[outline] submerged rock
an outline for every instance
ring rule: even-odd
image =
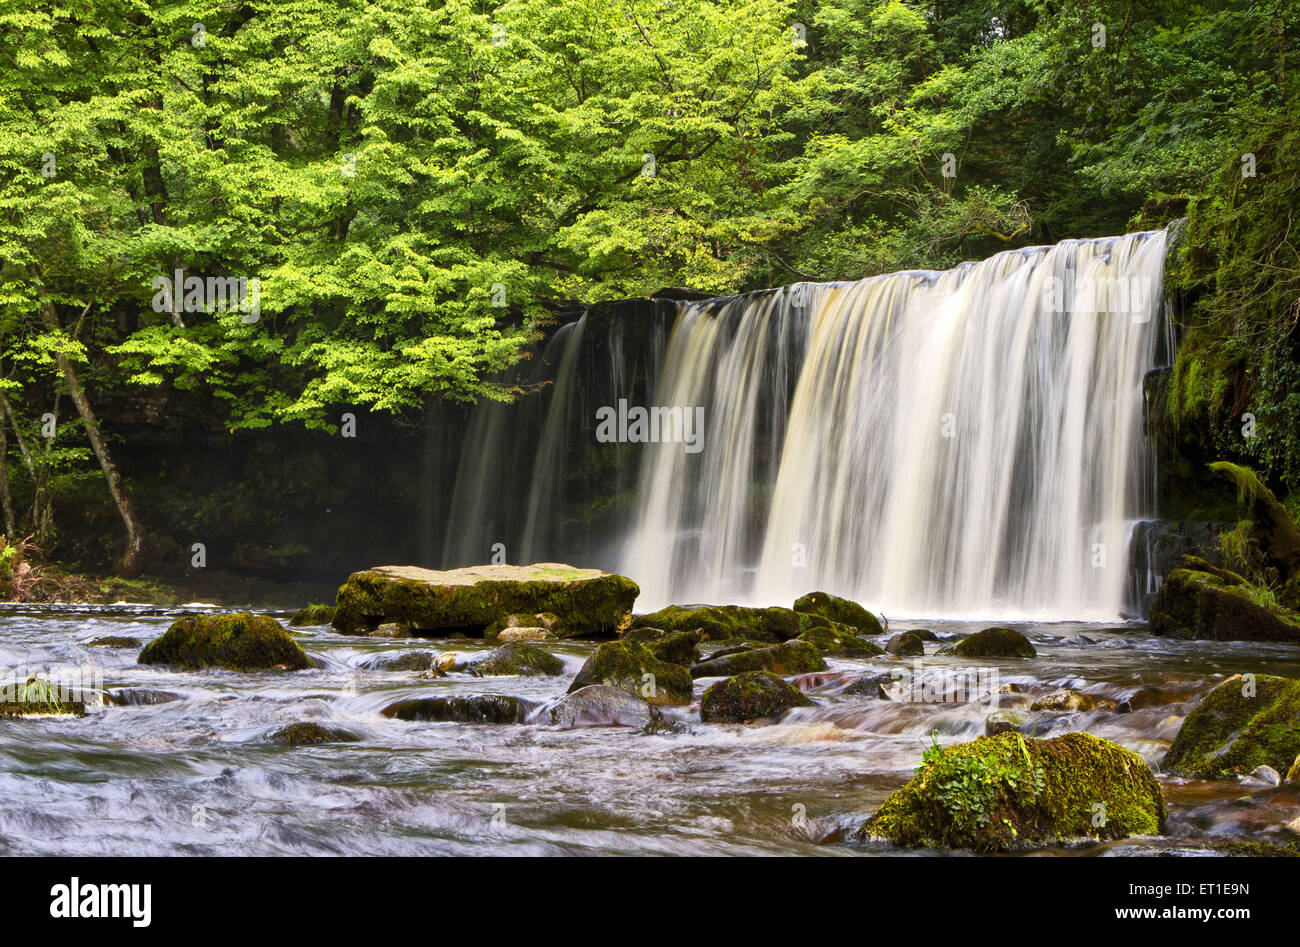
[[[777,607],[759,608],[732,605],[718,606],[678,606],[674,605],[649,614],[637,616],[632,620],[631,628],[649,627],[669,631],[688,631],[701,630],[701,641],[714,641],[738,639],[763,641],[774,643],[796,637],[800,631],[798,618],[792,610]]]
[[[896,680],[892,673],[885,672],[858,678],[836,692],[843,696],[875,698],[888,700],[892,699],[890,689],[895,684]]]
[[[333,621],[336,610],[335,606],[322,604],[312,604],[296,612],[288,621],[289,627],[300,627],[329,625]]]
[[[1261,591],[1238,574],[1192,559],[1201,569],[1178,569],[1168,575],[1158,591],[1149,618],[1150,630],[1154,635],[1188,639],[1300,642],[1300,614],[1259,599]]]
[[[1030,707],[1031,711],[1083,712],[1099,709],[1112,709],[1116,706],[1114,701],[1106,698],[1085,694],[1074,690],[1066,689],[1034,700]]]
[[[191,669],[215,666],[241,671],[281,668],[298,671],[314,665],[294,640],[272,617],[244,612],[223,614],[191,616],[174,622],[164,634],[144,648],[137,663],[172,665]]]
[[[815,703],[796,688],[781,678],[764,671],[755,671],[740,674],[714,684],[704,691],[701,701],[701,720],[705,722],[745,722],[761,718],[778,717],[793,707],[811,706]]]
[[[297,722],[281,728],[268,735],[267,739],[273,743],[295,746],[342,742],[355,742],[359,739],[357,735],[345,730],[325,726],[312,722]]]
[[[441,654],[430,650],[413,650],[396,653],[387,653],[375,655],[361,662],[360,668],[367,670],[398,672],[414,672],[441,669]]]
[[[1268,675],[1234,675],[1213,689],[1185,719],[1162,764],[1167,772],[1201,778],[1228,778],[1249,773],[1264,764],[1280,772],[1287,771],[1300,752],[1300,681]]]
[[[950,653],[965,657],[1001,657],[1032,658],[1037,656],[1036,650],[1030,641],[1021,633],[1009,628],[993,626],[964,638],[951,649],[945,649],[939,653]]]
[[[141,688],[127,688],[105,693],[105,702],[118,706],[148,706],[168,703],[185,699],[182,695],[171,692]]]
[[[601,684],[614,687],[629,694],[636,695],[652,703],[688,703],[692,700],[693,682],[690,673],[682,667],[656,657],[649,646],[627,641],[615,641],[601,644],[584,664],[568,690],[570,694],[592,685]]]
[[[101,636],[86,642],[86,646],[99,647],[120,648],[125,649],[140,648],[142,644],[141,639],[127,636]]]
[[[552,725],[565,729],[589,727],[622,726],[643,728],[663,716],[645,700],[613,686],[598,684],[582,688],[567,695],[551,708],[548,715]]]
[[[94,695],[78,691],[46,678],[33,675],[23,682],[11,681],[0,685],[0,719],[52,716],[84,716],[87,712],[86,700],[93,696],[92,703],[100,700],[97,691]]]
[[[471,658],[465,665],[455,668],[479,676],[554,676],[564,673],[564,665],[560,659],[530,642],[521,640],[507,642],[483,656]]]
[[[1244,785],[1264,787],[1277,787],[1282,783],[1282,777],[1275,768],[1262,764],[1242,779]]]
[[[503,640],[517,640],[521,639],[540,640],[565,637],[561,632],[561,623],[558,617],[552,613],[532,614],[522,614],[516,613],[499,618],[485,629],[483,637],[497,637]]]
[[[556,636],[611,637],[627,624],[639,587],[628,578],[594,569],[581,569],[553,562],[526,566],[479,566],[441,572],[413,567],[383,566],[352,574],[339,591],[334,627],[346,634],[367,634],[386,624],[395,624],[414,636],[438,636],[454,632],[481,635],[496,622],[511,615],[553,615],[557,621]]]
[[[391,704],[381,711],[382,716],[407,721],[457,722],[464,723],[512,724],[525,722],[539,704],[514,696],[482,695],[408,699]]]
[[[891,637],[885,648],[889,653],[900,656],[920,656],[924,654],[924,643],[920,637],[910,632],[902,632]]]
[[[1083,733],[1070,733],[1047,740],[1026,738],[1015,732],[977,738],[973,743],[928,750],[917,773],[907,785],[893,794],[854,836],[860,840],[882,838],[903,846],[1000,851],[1057,844],[1080,838],[1100,840],[1159,834],[1166,818],[1163,794],[1149,767],[1137,754],[1109,741]]]
[[[803,673],[824,670],[827,665],[818,649],[808,642],[796,639],[771,646],[751,649],[710,658],[691,668],[689,673],[694,678],[716,676],[731,676],[751,671],[765,670],[780,675],[790,676]]]
[[[989,714],[985,721],[985,735],[993,736],[1008,732],[1019,732],[1028,724],[1028,718],[1024,714],[1014,710],[998,710]]]
[[[805,595],[794,601],[794,611],[801,613],[818,616],[854,628],[858,634],[868,636],[883,634],[884,629],[879,619],[858,603],[824,592],[817,591]]]

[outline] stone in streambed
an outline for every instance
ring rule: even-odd
[[[548,715],[551,724],[562,729],[615,726],[645,728],[654,721],[662,719],[660,712],[646,701],[619,688],[603,684],[595,684],[577,690],[565,696],[550,709]]]
[[[985,733],[989,736],[995,736],[1002,733],[1011,732],[1018,732],[1025,728],[1029,719],[1022,713],[1012,710],[999,710],[991,713],[987,716],[985,723]]]
[[[688,631],[701,630],[701,641],[744,640],[757,640],[774,643],[794,638],[800,633],[799,619],[793,610],[778,607],[758,608],[731,605],[719,606],[681,606],[673,605],[655,612],[633,618],[630,628],[648,627],[668,631]]]
[[[408,699],[387,706],[381,712],[382,716],[407,721],[455,722],[464,723],[505,724],[524,723],[540,705],[515,696],[497,695],[474,695]]]
[[[691,702],[693,685],[691,674],[684,668],[661,659],[654,654],[649,646],[627,641],[614,641],[601,644],[584,664],[567,691],[573,693],[591,685],[604,684],[645,699],[652,703],[669,703],[683,704]]]
[[[644,647],[658,659],[687,668],[700,660],[701,656],[697,646],[701,642],[702,634],[698,629],[693,631],[666,633],[656,640],[644,643]]]
[[[472,655],[462,662],[456,662],[448,669],[460,671],[478,676],[554,676],[564,673],[563,661],[530,642],[520,640],[507,642],[483,656]],[[443,656],[444,663],[447,656]]]
[[[121,636],[101,636],[86,642],[86,646],[129,649],[134,648],[140,648],[142,644],[141,640],[135,637]]]
[[[557,620],[556,637],[612,637],[628,624],[631,606],[640,590],[635,583],[625,577],[593,569],[581,569],[553,562],[525,566],[479,566],[442,572],[413,567],[383,566],[352,574],[339,591],[334,627],[345,634],[367,634],[386,624],[395,624],[416,636],[440,636],[453,632],[480,635],[501,618],[511,615],[552,615]]]
[[[819,591],[804,595],[794,602],[794,612],[818,616],[853,628],[859,636],[868,636],[883,634],[884,630],[879,619],[858,603],[824,592]]]
[[[289,627],[304,627],[329,625],[333,621],[336,610],[334,606],[322,604],[312,604],[296,612],[288,621]]]
[[[1160,833],[1166,816],[1163,794],[1148,765],[1136,754],[1112,742],[1078,731],[1050,739],[1031,739],[1014,732],[982,737],[970,743],[928,750],[913,780],[892,795],[854,835],[859,840],[882,838],[901,846],[1001,851],[1060,844],[1079,838],[1105,840]]]
[[[1211,565],[1201,560],[1189,559],[1190,563],[1201,567],[1175,570],[1168,575],[1158,591],[1150,613],[1149,626],[1153,635],[1189,639],[1300,642],[1300,614],[1281,607],[1268,607],[1253,599],[1251,593],[1258,590],[1240,575]]]
[[[924,654],[924,643],[920,637],[910,632],[902,632],[891,637],[885,647],[886,652],[899,656],[920,656]]]
[[[1261,765],[1242,779],[1243,785],[1249,786],[1270,788],[1280,786],[1282,778],[1276,769],[1267,765]]]
[[[787,676],[823,670],[828,666],[818,649],[808,642],[797,639],[766,647],[751,649],[705,660],[691,668],[689,673],[694,678],[717,676],[731,676],[751,671],[763,670]]]
[[[1205,779],[1228,778],[1248,773],[1265,764],[1280,772],[1287,770],[1300,752],[1300,681],[1263,674],[1247,676],[1234,675],[1215,687],[1188,715],[1164,758],[1163,767],[1168,772]]]
[[[560,633],[561,623],[558,617],[550,612],[540,614],[512,614],[499,618],[485,629],[483,637],[496,637],[502,640],[515,640],[524,639],[532,640],[557,639],[565,636]]]
[[[182,695],[171,692],[140,688],[127,688],[105,693],[106,702],[116,706],[150,706],[173,702],[185,699]]]
[[[357,735],[345,730],[328,727],[312,722],[297,722],[280,728],[267,736],[269,742],[292,746],[312,745],[342,742],[355,742],[359,739]]]
[[[1037,656],[1036,650],[1030,641],[1021,633],[1009,628],[993,626],[964,638],[951,649],[943,649],[940,653],[945,655],[949,653],[964,657],[1001,658],[1032,658]]]
[[[441,654],[430,650],[412,650],[394,654],[390,653],[375,655],[361,662],[360,668],[366,670],[398,672],[414,672],[440,669]]]
[[[1086,694],[1074,690],[1066,689],[1034,700],[1029,709],[1033,711],[1084,712],[1099,709],[1107,710],[1114,709],[1115,702],[1109,699]]]
[[[302,649],[274,618],[242,612],[236,613],[192,616],[178,620],[161,636],[145,647],[138,658],[138,663],[169,665],[192,669],[214,666],[239,671],[274,669],[300,670],[315,666]]]
[[[796,688],[781,678],[764,671],[755,671],[740,674],[719,682],[707,688],[701,699],[701,721],[706,722],[745,722],[762,718],[777,718],[794,707],[811,706],[815,703]]]
[[[9,719],[52,716],[83,716],[87,713],[86,700],[89,694],[49,679],[33,675],[23,682],[12,680],[0,685],[0,719]]]
[[[800,616],[802,630],[797,639],[813,644],[823,655],[833,657],[856,658],[874,657],[884,653],[883,649],[877,644],[857,635],[856,630],[849,626],[816,616]]]

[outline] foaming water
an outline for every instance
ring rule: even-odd
[[[922,683],[957,669],[959,659],[933,653],[978,624],[931,623],[938,637],[922,659],[830,660],[829,670],[797,680],[816,703],[769,725],[704,725],[695,706],[668,709],[679,731],[652,735],[630,727],[557,728],[548,724],[488,725],[397,721],[379,714],[388,703],[409,698],[496,693],[548,706],[563,695],[594,642],[547,642],[566,665],[560,676],[420,679],[409,673],[366,670],[374,656],[406,650],[471,651],[491,646],[475,640],[422,641],[351,638],[320,627],[296,634],[320,668],[294,673],[189,672],[137,665],[137,649],[91,647],[88,641],[102,635],[133,636],[147,644],[186,610],[0,606],[0,670],[93,664],[111,693],[156,691],[168,702],[107,707],[86,717],[0,719],[0,854],[774,854],[849,855],[875,851],[849,844],[846,835],[910,776],[930,742],[966,742],[981,733],[996,710],[1020,711],[1025,733],[1044,737],[1081,729],[1118,741],[1156,765],[1192,703],[1227,674],[1252,671],[1300,676],[1300,654],[1293,646],[1175,642],[1149,638],[1141,625],[1023,624],[1040,655],[1032,660],[980,664],[998,672],[999,700],[937,703],[884,700],[862,688],[867,677],[913,673]],[[1293,818],[1294,790],[1252,792],[1258,805],[1243,808],[1241,785],[1161,778],[1172,810],[1169,838],[1126,843],[1147,848],[1193,849],[1207,839],[1261,838]],[[300,720],[322,723],[352,735],[354,741],[293,748],[271,743],[269,733]],[[1064,687],[1095,696],[1103,705],[1086,713],[1030,712],[1030,702]],[[1162,691],[1155,704],[1121,714],[1110,704],[1144,686]],[[695,700],[713,680],[696,681]]]

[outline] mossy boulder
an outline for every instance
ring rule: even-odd
[[[441,655],[431,650],[413,650],[403,652],[378,654],[362,661],[360,667],[365,670],[393,672],[417,672],[441,668]]]
[[[329,727],[313,722],[297,722],[281,728],[268,735],[269,742],[292,746],[309,745],[343,742],[355,742],[359,739],[357,735],[345,730]]]
[[[33,675],[25,681],[12,680],[0,685],[0,719],[53,716],[84,716],[87,712],[87,701],[92,699],[89,693],[47,678]],[[91,702],[103,702],[97,691]]]
[[[743,650],[709,658],[690,669],[691,677],[732,676],[751,671],[766,671],[787,676],[824,670],[827,666],[821,652],[812,644],[806,641],[795,639],[780,644]]]
[[[334,627],[345,634],[370,634],[382,626],[396,625],[410,635],[435,637],[458,632],[481,637],[496,621],[511,615],[554,615],[557,637],[612,637],[627,625],[639,587],[628,578],[594,569],[581,569],[562,564],[546,563],[527,566],[479,566],[442,572],[412,567],[384,566],[352,574],[339,591]]]
[[[472,658],[462,669],[475,676],[554,676],[564,673],[563,661],[529,641],[518,640],[505,643],[480,658]]]
[[[1096,710],[1115,710],[1116,702],[1108,698],[1086,694],[1070,689],[1066,689],[1038,698],[1032,702],[1029,709],[1033,711],[1068,712],[1084,712]]]
[[[1033,658],[1037,656],[1036,650],[1030,641],[1020,632],[1005,627],[995,626],[967,636],[950,649],[945,649],[940,653],[949,653],[964,657],[995,658]]]
[[[405,721],[455,722],[461,723],[512,724],[525,722],[539,705],[519,697],[504,695],[486,694],[480,695],[406,699],[390,704],[381,711],[382,716]]]
[[[884,649],[891,654],[899,656],[920,656],[924,654],[924,642],[920,637],[910,632],[902,632],[891,637]]]
[[[701,720],[705,722],[745,722],[762,718],[777,718],[792,708],[813,705],[813,701],[796,688],[781,678],[765,671],[753,671],[731,677],[707,688],[701,698]]]
[[[101,636],[86,642],[87,646],[125,649],[140,648],[143,642],[138,638],[126,636]]]
[[[331,624],[335,615],[335,606],[322,604],[312,604],[296,612],[287,622],[290,627],[322,626]]]
[[[690,674],[685,668],[657,657],[648,646],[626,640],[602,643],[587,660],[568,689],[570,694],[592,685],[604,684],[645,699],[651,703],[670,703],[683,704],[691,702],[693,682]]]
[[[732,605],[716,606],[680,606],[674,605],[649,614],[637,616],[631,622],[630,628],[650,627],[668,631],[691,631],[700,629],[702,641],[739,640],[752,640],[776,643],[796,637],[800,632],[798,617],[792,610],[777,607],[759,608]]]
[[[877,656],[883,653],[883,649],[875,643],[857,635],[854,628],[840,623],[818,618],[814,618],[799,635],[797,639],[812,644],[825,656],[851,658],[861,658]]]
[[[817,591],[805,595],[794,601],[794,611],[805,614],[815,615],[842,624],[847,625],[856,630],[858,634],[867,636],[883,634],[884,629],[879,619],[860,604],[825,592]]]
[[[701,658],[697,645],[701,642],[702,634],[698,629],[693,631],[666,633],[657,639],[643,644],[649,652],[661,660],[688,668]]]
[[[1162,767],[1172,773],[1200,778],[1229,778],[1249,773],[1262,764],[1286,774],[1300,752],[1300,680],[1267,675],[1234,675],[1213,689],[1187,717],[1163,760]]]
[[[1150,630],[1155,635],[1186,639],[1300,642],[1300,615],[1269,602],[1261,596],[1261,590],[1236,573],[1200,562],[1201,569],[1176,569],[1168,575],[1155,596],[1149,619]]]
[[[945,748],[931,747],[911,781],[892,795],[855,835],[860,841],[880,837],[901,846],[975,850],[992,852],[1059,844],[1078,839],[1106,840],[1161,833],[1166,813],[1162,792],[1149,767],[1137,754],[1109,741],[1079,731],[1050,739],[1031,739],[1012,731]]]
[[[175,621],[164,634],[145,647],[139,656],[138,663],[170,665],[192,669],[213,666],[242,671],[269,669],[281,666],[289,670],[306,669],[314,665],[297,643],[272,617],[244,612],[192,616]]]

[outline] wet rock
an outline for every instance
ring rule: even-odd
[[[597,684],[582,688],[567,695],[551,708],[548,716],[552,725],[565,729],[589,727],[622,726],[642,728],[661,716],[646,700],[632,695],[616,687],[602,684]]]
[[[568,689],[570,694],[592,685],[603,684],[645,699],[652,703],[689,703],[692,698],[693,683],[689,672],[684,668],[661,659],[651,651],[651,646],[624,641],[602,643],[587,660]]]
[[[861,636],[883,635],[884,629],[879,619],[858,603],[824,592],[819,591],[806,594],[794,602],[794,611],[801,613],[823,617],[831,621],[850,626]]]
[[[910,632],[902,632],[891,637],[885,647],[886,652],[900,656],[919,656],[924,654],[924,645],[921,638]]]
[[[880,646],[856,634],[856,630],[846,625],[819,618],[814,618],[819,624],[807,627],[799,635],[797,640],[808,642],[813,645],[825,656],[851,658],[863,658],[877,656],[885,652]]]
[[[1078,732],[1044,740],[1026,738],[1016,732],[982,737],[971,743],[926,751],[919,771],[906,786],[894,793],[854,836],[860,840],[882,838],[902,846],[1001,851],[1056,844],[1079,838],[1102,840],[1159,834],[1166,819],[1163,794],[1148,765],[1136,754],[1107,740]]]
[[[1240,575],[1199,560],[1192,560],[1200,569],[1178,569],[1169,574],[1157,593],[1149,619],[1150,629],[1154,635],[1188,639],[1300,642],[1300,614],[1280,607],[1267,607],[1251,596],[1259,591]]]
[[[361,662],[359,667],[366,670],[397,672],[413,672],[440,669],[441,654],[430,650],[412,650],[398,653],[387,653],[375,655]]]
[[[135,637],[121,636],[101,636],[86,642],[86,646],[131,649],[140,648],[142,644],[141,640]]]
[[[1009,628],[993,626],[964,638],[951,649],[945,649],[939,653],[951,653],[962,657],[1007,658],[1032,658],[1037,656],[1037,652],[1030,641],[1021,633]]]
[[[519,697],[503,695],[474,695],[408,699],[391,704],[381,711],[382,716],[407,721],[449,722],[495,724],[513,724],[525,722],[540,705]]]
[[[686,631],[701,630],[701,641],[716,641],[737,639],[756,640],[774,643],[796,637],[800,633],[798,618],[792,610],[777,607],[757,608],[731,605],[719,606],[674,606],[633,618],[631,628],[649,627],[671,631]]]
[[[1295,784],[1300,783],[1300,754],[1298,754],[1286,774],[1285,781],[1288,784]]]
[[[644,644],[662,639],[669,633],[663,629],[645,626],[637,626],[626,629],[619,640]]]
[[[32,675],[24,681],[12,680],[0,685],[0,719],[9,719],[51,716],[84,716],[87,712],[87,702],[92,696],[41,676]]]
[[[468,673],[480,676],[554,676],[564,673],[564,663],[557,657],[527,641],[510,641],[491,651],[486,656],[473,658],[462,668]]]
[[[1147,708],[1176,702],[1176,698],[1160,688],[1154,687],[1144,687],[1123,698],[1117,703],[1115,708],[1117,713],[1129,713]]]
[[[184,699],[183,695],[165,691],[140,688],[127,688],[105,693],[105,702],[118,706],[146,706],[157,705],[177,701]]]
[[[806,641],[792,640],[783,643],[707,659],[689,670],[693,678],[716,676],[731,676],[751,671],[763,670],[786,676],[823,670],[827,667],[825,661],[816,647]]]
[[[1234,675],[1213,689],[1186,718],[1163,761],[1163,767],[1167,772],[1201,778],[1229,778],[1248,773],[1265,764],[1280,772],[1287,769],[1300,751],[1300,681],[1268,675]]]
[[[566,637],[560,633],[561,625],[559,617],[552,613],[539,614],[511,614],[498,619],[485,629],[484,637],[496,637],[506,640],[517,640],[524,638],[535,640]]]
[[[1242,778],[1242,783],[1247,786],[1268,787],[1276,787],[1281,784],[1282,778],[1278,771],[1268,765],[1260,765],[1248,775]]]
[[[928,629],[910,629],[907,633],[913,634],[924,641],[935,642],[939,640],[938,636],[932,631]]]
[[[688,667],[700,659],[700,653],[697,647],[702,637],[700,630],[685,632],[666,633],[657,640],[645,644],[646,649],[657,658],[672,664]]]
[[[139,656],[138,663],[169,665],[192,669],[214,666],[240,671],[271,669],[281,666],[291,671],[312,667],[313,663],[289,634],[272,617],[244,612],[191,616],[174,622],[165,633],[145,647]]]
[[[705,722],[746,722],[761,718],[776,718],[794,707],[811,706],[814,702],[800,691],[779,677],[763,671],[754,671],[741,674],[716,683],[705,690],[701,700],[701,720]]]
[[[891,673],[881,673],[859,678],[838,691],[837,693],[844,696],[891,699],[890,687],[894,684],[895,679]]]
[[[288,621],[289,627],[303,627],[328,625],[333,621],[335,613],[335,606],[322,604],[312,604],[298,611]]]
[[[1083,712],[1099,709],[1114,709],[1115,702],[1106,698],[1098,697],[1067,689],[1034,700],[1030,707],[1030,711]]]
[[[985,735],[993,736],[1008,732],[1017,732],[1027,725],[1029,719],[1022,713],[1012,710],[998,710],[989,714],[985,722]]]
[[[292,746],[310,745],[343,742],[356,742],[359,738],[349,731],[325,726],[312,722],[297,722],[278,729],[266,737],[270,742]]]
[[[554,562],[525,566],[479,566],[442,572],[412,567],[384,566],[352,574],[339,591],[334,627],[345,634],[365,634],[385,623],[397,623],[414,635],[437,636],[453,632],[481,635],[498,620],[511,615],[552,615],[557,621],[556,636],[611,637],[627,624],[639,587],[628,578],[594,569],[580,569]]]

